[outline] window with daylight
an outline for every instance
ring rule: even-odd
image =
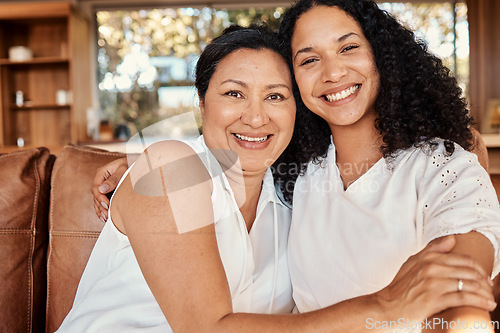
[[[193,87],[195,65],[199,54],[205,45],[232,23],[240,24],[245,26],[253,22],[264,22],[276,29],[286,6],[261,9],[247,8],[227,10],[208,8],[175,8],[132,10],[100,11],[96,12],[97,28],[97,42],[98,94],[101,119],[109,121],[116,128],[126,127],[127,131],[119,133],[129,135],[169,117],[188,112],[195,112],[199,124],[196,93]],[[467,8],[464,2],[443,1],[430,3],[404,3],[384,2],[379,4],[381,8],[391,13],[399,20],[412,29],[417,31],[417,36],[428,44],[430,50],[440,57],[456,76],[466,96],[467,95],[469,71],[469,54]]]
[[[401,3],[386,2],[378,4],[380,7],[390,13],[406,26],[416,32],[416,37],[426,42],[430,51],[437,55],[454,74],[458,82],[464,93],[464,96],[468,96],[469,76],[469,30],[467,18],[467,7],[466,2],[448,1],[446,2],[422,3]]]

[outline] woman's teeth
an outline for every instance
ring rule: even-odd
[[[252,142],[263,142],[265,141],[269,138],[269,134],[268,136],[260,137],[250,137],[242,135],[235,133],[234,132],[235,137],[236,137],[240,140],[242,140]]]
[[[346,98],[353,94],[358,90],[360,86],[358,85],[356,85],[334,94],[331,94],[325,95],[326,100],[330,102],[333,102],[341,100]]]

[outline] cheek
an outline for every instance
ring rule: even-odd
[[[311,79],[311,74],[306,72],[300,68],[294,67],[294,70],[295,80],[299,89],[301,93],[306,87],[310,85],[308,81],[312,80]]]
[[[299,90],[300,96],[304,104],[309,108],[316,102],[313,91],[314,90],[315,82],[314,73],[300,73],[295,77]]]
[[[312,93],[308,93],[307,91],[303,91],[299,88],[302,101],[306,108],[316,114],[320,115],[318,110],[319,106],[317,106],[318,102],[317,103],[317,99],[312,96]]]
[[[365,75],[369,78],[374,81],[379,81],[379,75],[378,70],[376,66],[375,60],[373,59],[371,55],[365,55],[365,56],[360,59],[359,58],[358,64],[359,72],[361,73],[365,73]],[[375,82],[373,85],[376,86]]]
[[[297,85],[301,94],[305,94],[306,92],[307,87],[311,86],[310,85],[308,81],[308,76],[303,73],[297,73],[295,77]]]
[[[377,95],[378,96],[380,84],[380,76],[378,71],[375,66],[370,69],[372,70],[371,75],[373,83],[371,89],[373,98],[376,99]]]
[[[225,105],[222,103],[220,103],[219,106],[211,108],[206,108],[204,112],[204,117],[203,119],[204,123],[209,123],[213,124],[218,127],[222,126],[226,126],[236,121],[240,116],[240,114],[236,108],[229,105]]]
[[[293,111],[287,110],[286,110],[282,113],[282,117],[276,121],[279,125],[280,123],[280,130],[282,133],[286,133],[290,138],[292,134],[294,129],[295,120],[296,114],[296,110],[295,103],[293,103]]]

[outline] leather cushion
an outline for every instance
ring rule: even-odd
[[[2,284],[0,291],[0,332],[36,332],[43,331],[45,326],[46,269],[46,253],[48,241],[47,221],[51,171],[55,157],[45,148],[38,148],[0,155],[0,263],[0,280]]]
[[[58,328],[71,308],[79,281],[96,240],[104,224],[96,216],[93,207],[93,199],[90,189],[97,169],[109,162],[126,155],[92,148],[75,146],[66,146],[58,156],[54,166],[51,183],[52,187],[51,191],[49,221],[49,229],[50,241],[48,253],[47,274],[47,332],[53,332]]]

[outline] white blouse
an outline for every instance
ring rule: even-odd
[[[194,149],[205,165],[212,178],[213,185],[212,200],[217,241],[221,258],[228,280],[235,312],[268,313],[290,313],[294,305],[292,298],[286,250],[291,216],[291,212],[279,199],[276,194],[272,175],[270,169],[265,175],[254,224],[248,234],[245,222],[240,212],[229,184],[218,163],[201,138],[187,143]],[[59,332],[168,332],[172,331],[145,280],[139,267],[127,236],[119,232],[114,225],[110,216],[95,245],[80,282],[72,308],[60,327]]]
[[[433,152],[428,146],[405,150],[391,161],[381,159],[345,190],[335,160],[335,148],[332,142],[326,159],[319,165],[310,163],[304,176],[298,178],[294,193],[292,225],[289,240],[289,259],[294,298],[299,312],[307,312],[337,303],[344,300],[378,291],[389,284],[408,257],[423,249],[428,242],[444,235],[465,233],[474,230],[486,236],[492,243],[495,253],[493,276],[499,272],[498,247],[500,232],[500,211],[497,196],[487,173],[479,164],[476,156],[455,145],[455,152],[450,156],[446,156],[442,140],[436,140],[439,144]]]

